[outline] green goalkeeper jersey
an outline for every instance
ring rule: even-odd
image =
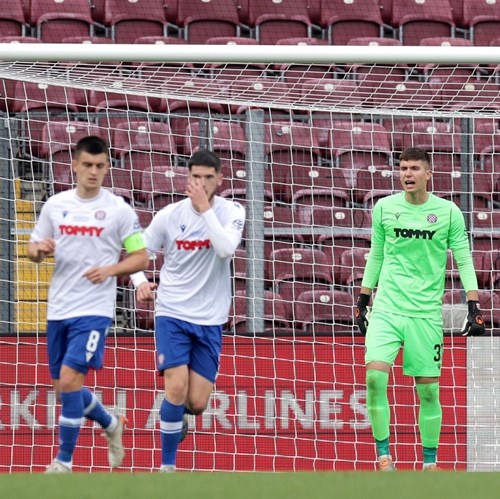
[[[411,204],[405,200],[405,192],[380,199],[373,208],[371,246],[362,282],[362,286],[372,289],[378,286],[373,303],[373,309],[413,317],[427,317],[441,314],[447,259],[447,250],[451,249],[459,270],[461,281],[465,291],[478,290],[476,277],[463,215],[458,207],[452,202],[438,197],[430,192],[428,201],[420,205]]]

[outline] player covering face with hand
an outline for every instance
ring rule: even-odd
[[[160,408],[161,472],[175,472],[178,446],[187,428],[187,414],[201,414],[206,407],[217,376],[221,349],[223,325],[227,322],[231,299],[230,262],[241,240],[246,211],[240,204],[217,196],[216,192],[222,183],[220,160],[212,151],[200,150],[191,157],[188,163],[187,199],[168,205],[157,213],[145,232],[147,248],[152,255],[163,249],[164,259],[156,295],[155,330],[157,353],[157,367],[164,380],[165,397]],[[153,300],[156,283],[149,282],[142,272],[132,276],[139,302]]]
[[[106,337],[113,321],[116,296],[116,276],[125,275],[147,268],[149,263],[142,231],[136,214],[124,200],[101,187],[109,168],[108,146],[100,137],[91,136],[81,139],[76,146],[72,167],[76,177],[76,188],[56,194],[44,204],[28,246],[28,257],[37,264],[49,256],[54,256],[55,268],[49,289],[47,339],[49,366],[54,387],[61,402],[61,414],[59,418],[59,451],[46,473],[67,473],[72,470],[73,454],[83,420],[87,418],[97,422],[104,428],[108,443],[108,459],[111,467],[120,466],[124,456],[122,434],[126,420],[110,414],[91,391],[83,386],[88,370],[102,368]],[[122,246],[126,249],[128,256],[120,261]]]
[[[371,246],[355,311],[355,319],[362,334],[366,336],[365,362],[366,366],[367,408],[377,451],[379,469],[383,471],[395,471],[389,448],[390,409],[387,395],[389,372],[400,349],[404,343],[403,374],[414,377],[420,406],[418,423],[423,451],[424,470],[438,470],[436,459],[442,420],[442,412],[439,395],[439,384],[443,355],[442,302],[448,249],[452,250],[468,302],[468,317],[462,335],[480,335],[485,333],[484,321],[479,308],[477,281],[463,215],[455,203],[435,196],[426,189],[432,174],[428,153],[418,148],[408,148],[401,154],[399,174],[403,192],[383,198],[373,207]],[[370,316],[368,308],[372,291],[377,285],[377,290]]]

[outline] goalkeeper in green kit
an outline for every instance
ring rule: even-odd
[[[401,153],[399,174],[403,192],[380,199],[373,208],[371,246],[355,311],[355,320],[362,334],[366,335],[365,354],[367,394],[366,400],[369,417],[376,445],[379,471],[395,471],[389,447],[390,409],[387,395],[389,372],[400,349],[404,344],[403,361],[403,373],[414,378],[420,405],[418,423],[423,451],[424,470],[438,470],[436,458],[442,420],[442,412],[439,395],[439,380],[443,354],[442,304],[448,248],[452,251],[459,270],[460,278],[466,293],[468,308],[467,321],[462,332],[464,336],[485,334],[485,328],[478,301],[478,286],[463,215],[454,203],[428,192],[427,184],[432,175],[429,156],[425,150],[410,147]],[[372,290],[377,287],[370,315],[368,307]]]

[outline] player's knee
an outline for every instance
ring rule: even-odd
[[[417,391],[421,404],[425,404],[430,405],[435,404],[439,402],[439,383],[431,383],[429,384],[421,384],[417,385]]]
[[[384,393],[387,389],[387,384],[382,382],[382,378],[383,380],[385,376],[381,376],[381,372],[376,370],[369,369],[366,373],[366,382],[367,390],[372,393]]]
[[[193,415],[199,415],[203,413],[206,410],[207,406],[207,402],[203,401],[189,401],[188,405],[187,403],[189,409]]]

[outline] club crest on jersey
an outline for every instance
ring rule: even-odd
[[[94,215],[97,220],[104,220],[106,217],[106,212],[102,210],[99,210],[95,212],[95,215]]]
[[[429,214],[427,217],[427,221],[432,224],[437,222],[438,218],[437,219],[437,215],[433,214]]]

